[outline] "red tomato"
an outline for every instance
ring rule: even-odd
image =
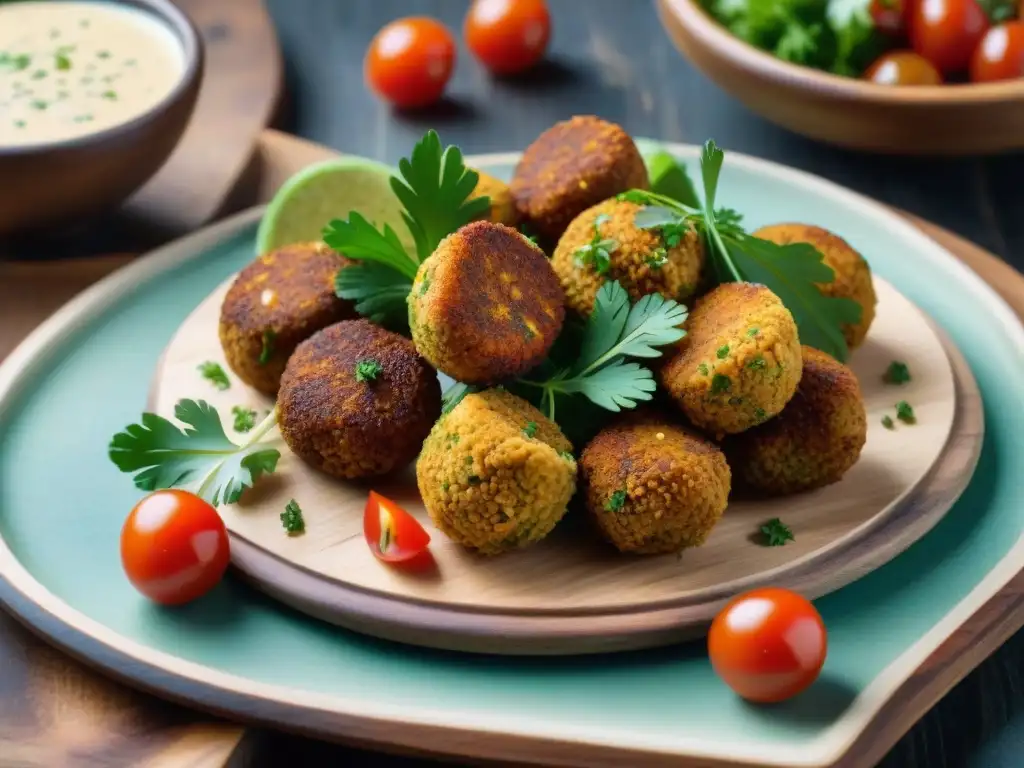
[[[887,85],[909,86],[918,85],[938,85],[942,83],[942,76],[928,60],[911,51],[894,51],[883,55],[872,64],[864,74],[864,79],[878,84]]]
[[[877,28],[888,35],[899,35],[905,32],[908,24],[912,4],[911,0],[872,0],[869,8],[871,16]]]
[[[1024,21],[1013,21],[991,28],[974,51],[970,67],[970,80],[976,83],[1012,79],[1024,77]]]
[[[166,605],[182,604],[202,596],[220,581],[230,561],[229,542],[224,524],[214,507],[196,495],[182,490],[170,489],[156,491],[143,498],[133,509],[124,524],[121,536],[121,555],[123,568],[133,586],[150,599]]]
[[[463,32],[466,44],[480,62],[495,74],[513,74],[529,68],[542,58],[550,38],[551,28],[550,17],[545,0],[474,0],[465,19]]]
[[[975,0],[919,0],[913,9],[910,24],[910,38],[914,51],[933,63],[938,70],[946,75],[967,70],[972,54],[990,25],[988,17]]]
[[[393,21],[382,28],[372,40],[364,61],[364,75],[369,86],[380,96],[401,108],[417,108],[426,106],[440,99],[450,78],[455,62],[456,54],[454,38],[447,28],[436,20],[425,17],[410,17]]]
[[[821,616],[808,600],[788,590],[777,588],[762,588],[738,596],[726,605],[713,621],[708,638],[710,660],[715,671],[738,695],[752,702],[773,703],[787,699],[803,691],[816,679],[824,663],[827,650],[827,635]]]
[[[391,500],[371,491],[364,510],[364,535],[373,554],[381,561],[394,563],[411,560],[424,552],[430,542],[430,536],[415,518]]]

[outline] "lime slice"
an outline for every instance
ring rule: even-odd
[[[291,177],[278,191],[268,206],[258,230],[256,245],[259,254],[293,243],[320,240],[325,226],[331,219],[347,218],[351,211],[356,211],[378,227],[388,224],[393,227],[406,249],[413,252],[414,243],[401,217],[402,206],[390,187],[391,167],[376,161],[358,157],[343,156],[309,166]]]

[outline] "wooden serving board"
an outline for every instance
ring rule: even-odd
[[[603,543],[581,515],[570,514],[543,543],[490,559],[469,553],[434,529],[417,491],[413,468],[371,486],[399,503],[432,531],[432,566],[415,573],[378,564],[363,541],[362,519],[368,484],[339,482],[303,463],[280,442],[282,457],[276,473],[247,493],[239,503],[220,507],[231,535],[233,564],[262,590],[294,607],[350,629],[394,640],[452,650],[515,654],[576,654],[626,650],[671,643],[702,632],[728,599],[757,585],[787,586],[815,598],[839,588],[895,557],[939,521],[967,485],[978,458],[983,435],[981,405],[974,378],[957,351],[915,307],[885,281],[876,278],[877,315],[866,343],[852,355],[851,366],[861,382],[868,414],[868,439],[859,461],[840,482],[813,492],[758,502],[733,500],[706,544],[677,556],[641,557],[623,555]],[[265,414],[274,403],[234,378],[231,388],[218,392],[198,375],[199,364],[213,359],[229,371],[218,338],[218,318],[228,279],[187,318],[163,354],[151,391],[149,409],[170,418],[179,399],[205,399],[217,408],[230,435],[232,406],[243,405]],[[797,532],[795,541],[783,547],[765,547],[760,543],[759,526],[778,516]],[[919,424],[887,430],[880,421],[901,398],[913,401]],[[302,506],[307,530],[303,536],[285,536],[278,516],[291,498]],[[912,382],[897,388],[884,383],[881,376],[893,358],[907,362],[914,374]]]

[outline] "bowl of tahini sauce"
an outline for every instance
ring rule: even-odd
[[[195,105],[203,63],[201,43],[194,27],[184,14],[167,0],[19,0],[0,4],[0,236],[93,214],[122,202],[162,166],[184,132]]]

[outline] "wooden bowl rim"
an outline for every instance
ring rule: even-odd
[[[981,84],[948,84],[933,86],[893,87],[833,74],[784,61],[738,38],[708,14],[696,0],[657,0],[664,27],[666,14],[716,56],[729,61],[751,75],[789,87],[818,92],[852,101],[869,101],[890,106],[964,106],[986,103],[1024,102],[1024,78]]]

